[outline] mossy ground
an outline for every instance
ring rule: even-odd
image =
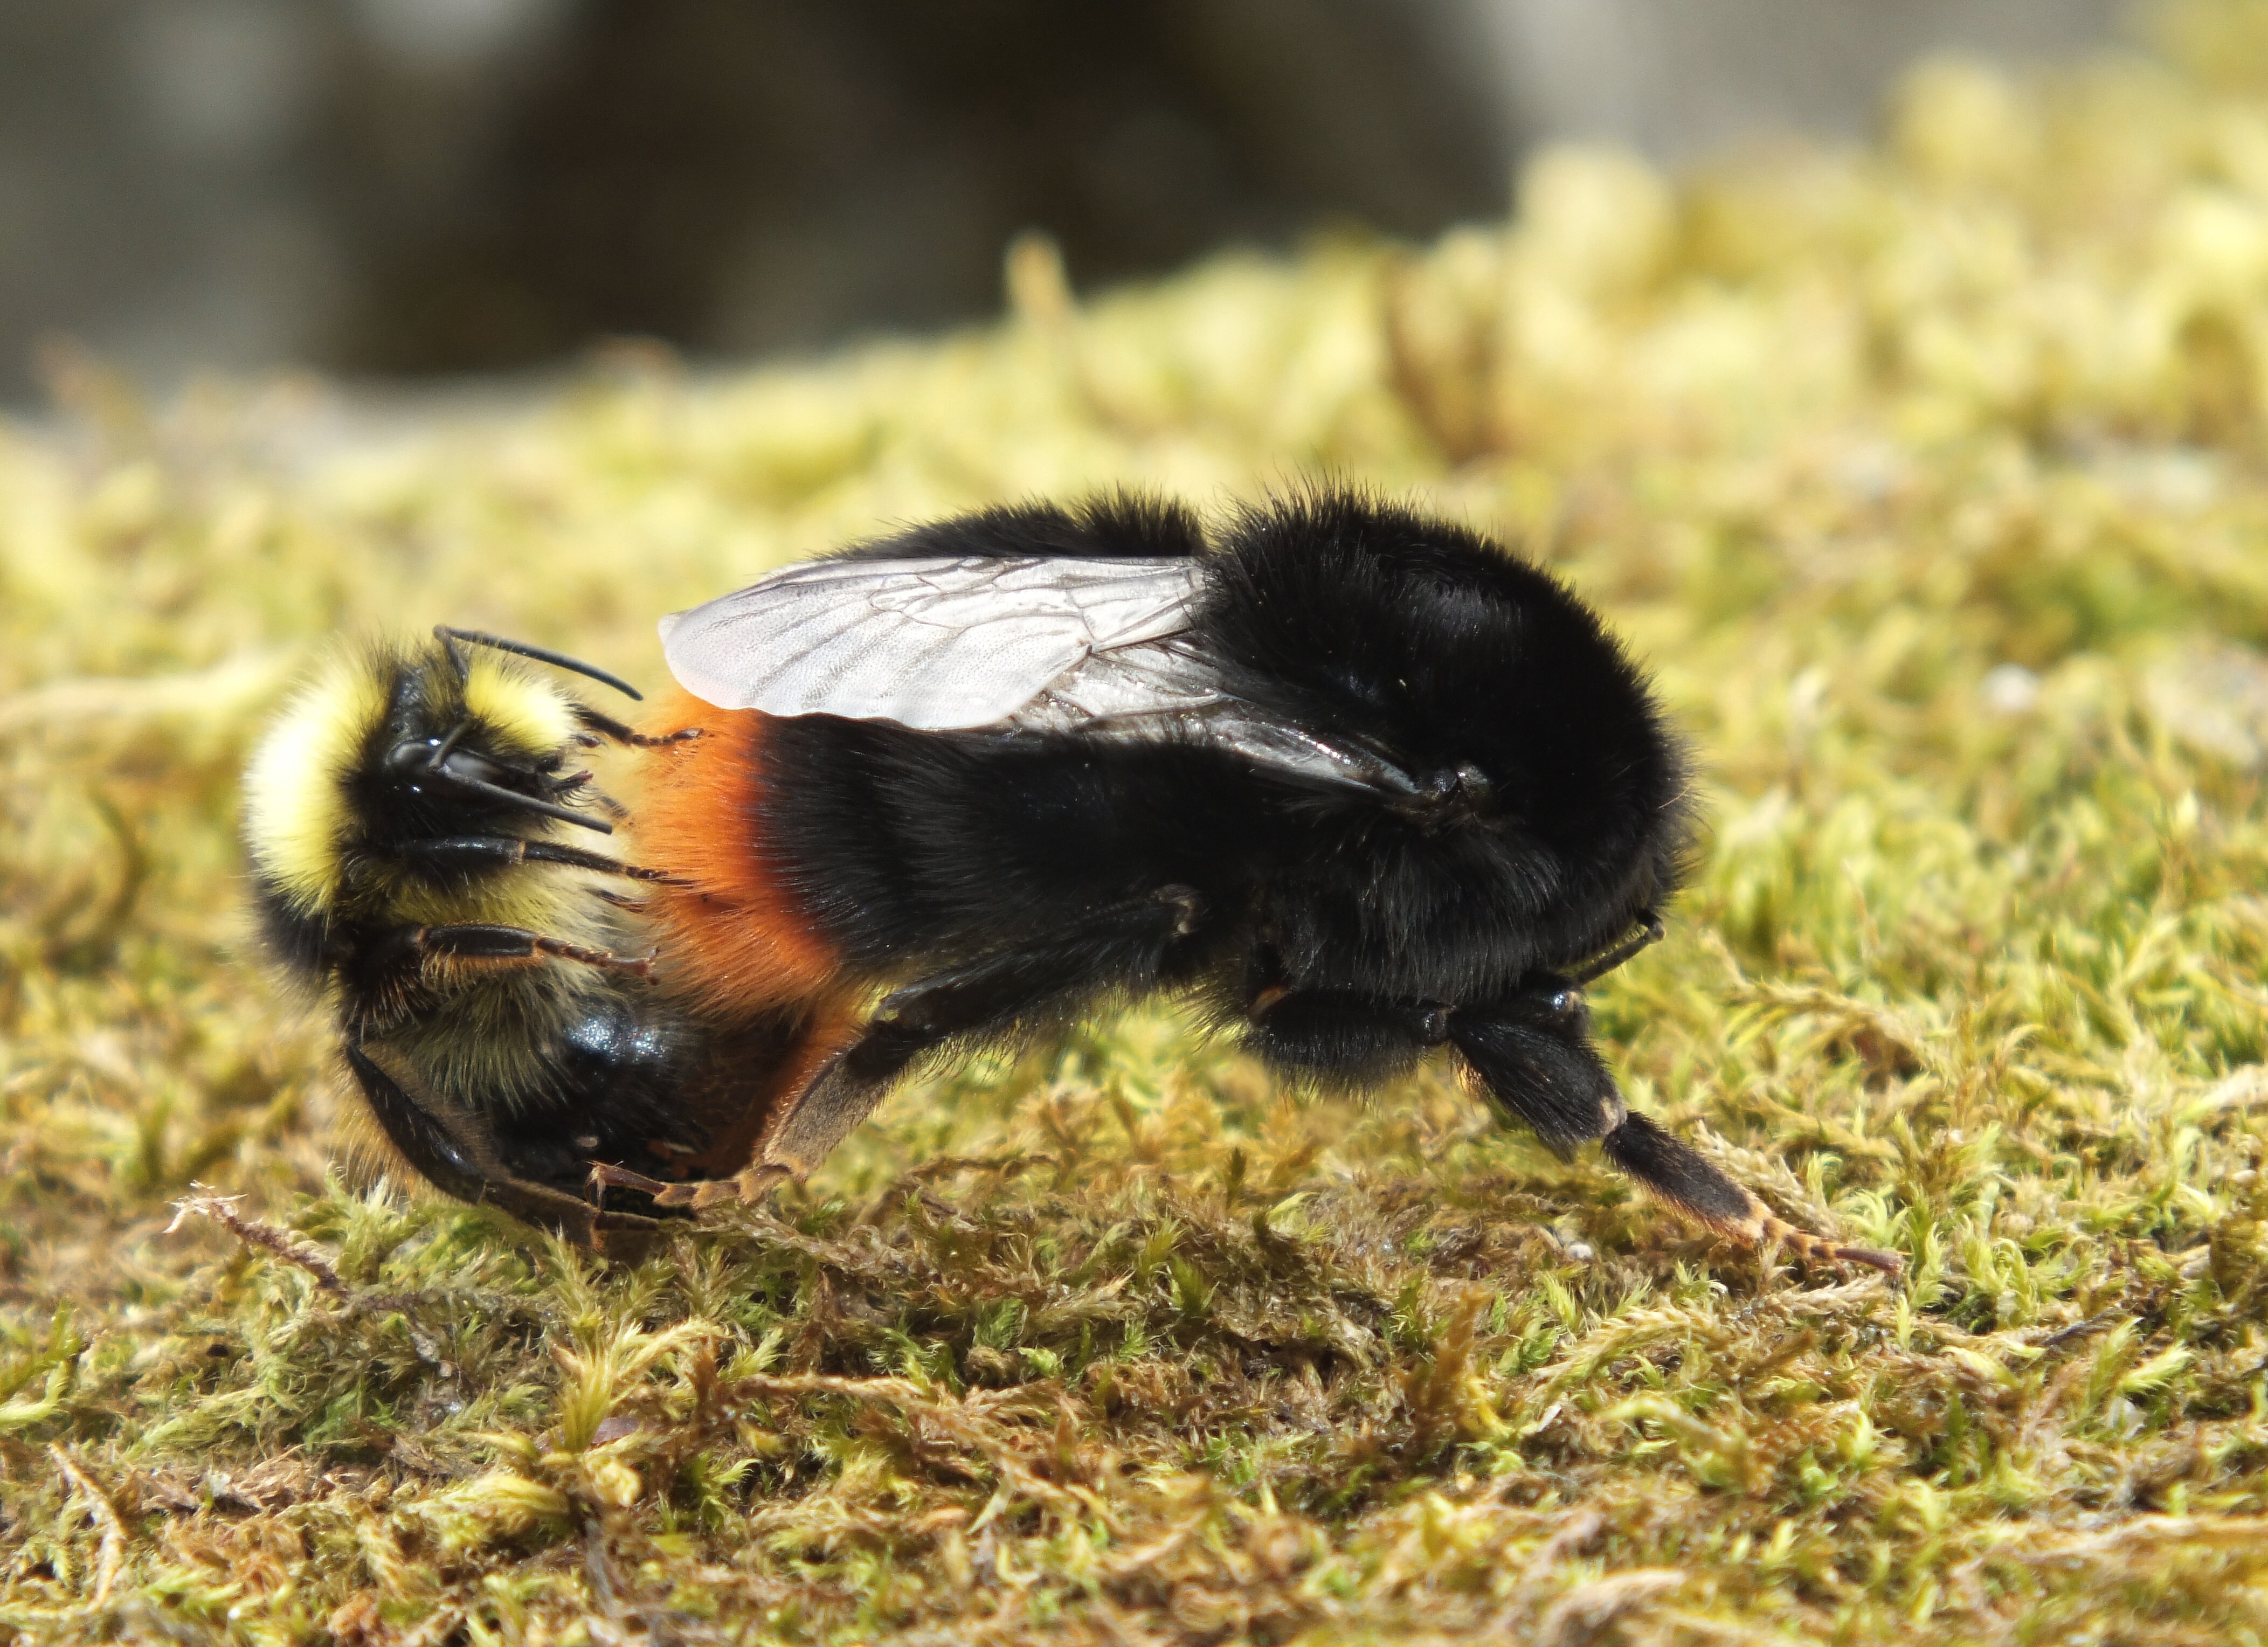
[[[1672,185],[1612,156],[1560,153],[1531,170],[1517,217],[1416,253],[1327,245],[1287,265],[1227,259],[1150,290],[1074,306],[1042,246],[1011,259],[1011,319],[973,335],[718,379],[629,354],[519,408],[342,411],[315,385],[199,393],[151,413],[88,366],[58,368],[63,426],[0,441],[0,1625],[33,1639],[571,1641],[2257,1642],[2268,1636],[2268,12],[2216,4],[2169,14],[2161,51],[2021,85],[1951,67],[1917,77],[1868,150],[1759,153]],[[1627,1088],[1802,1223],[1908,1254],[1906,1279],[1800,1274],[1707,1240],[1589,1159],[1558,1164],[1436,1073],[1361,1104],[1287,1095],[1162,1010],[1093,1026],[1060,1049],[908,1089],[808,1186],[615,1270],[497,1219],[335,1171],[343,1107],[321,1025],[264,974],[246,937],[232,817],[246,744],[288,680],[334,635],[446,620],[497,627],[654,679],[653,616],[884,524],[993,500],[1132,482],[1218,503],[1325,472],[1470,518],[1564,571],[1649,658],[1697,751],[1710,831],[1668,940],[1600,987],[1601,1023]],[[195,1182],[243,1199],[171,1222]]]

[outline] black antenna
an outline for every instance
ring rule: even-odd
[[[616,689],[634,701],[643,701],[643,695],[628,682],[595,666],[556,651],[486,633],[437,625],[433,632],[448,650],[453,661],[457,659],[453,642],[461,641],[524,657],[577,673]]]
[[[425,769],[429,776],[468,793],[479,796],[495,803],[518,807],[606,835],[614,833],[611,824],[554,803],[452,770],[446,765],[435,764]]]
[[[1659,915],[1650,910],[1640,915],[1643,924],[1639,932],[1597,958],[1571,977],[1570,982],[1577,988],[1582,988],[1624,964],[1650,945],[1661,940],[1665,935],[1665,928]]]

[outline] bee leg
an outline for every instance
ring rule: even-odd
[[[437,1188],[463,1202],[494,1205],[530,1224],[552,1229],[586,1248],[598,1248],[606,1232],[652,1232],[663,1228],[662,1222],[632,1214],[608,1213],[578,1198],[490,1170],[479,1158],[479,1152],[419,1105],[367,1054],[350,1043],[345,1048],[345,1059],[373,1116],[403,1158]]]
[[[444,867],[467,870],[530,863],[558,864],[648,882],[678,886],[690,885],[664,871],[626,864],[595,852],[562,843],[504,835],[433,838],[409,842],[396,849],[402,857]]]
[[[806,1173],[869,1114],[895,1081],[916,1060],[950,1043],[977,1044],[1059,1016],[1108,989],[1154,987],[1177,945],[1195,930],[1203,915],[1202,901],[1188,888],[1169,887],[1150,899],[1105,912],[1082,927],[1027,947],[1001,952],[900,989],[880,1003],[860,1039],[831,1059],[788,1112],[765,1149],[766,1158]]]
[[[441,957],[456,961],[506,963],[549,958],[567,960],[650,978],[654,954],[629,958],[542,935],[526,929],[502,925],[461,924],[408,929],[400,941],[418,957]]]
[[[1543,1143],[1564,1160],[1581,1144],[1603,1136],[1622,1122],[1627,1112],[1617,1087],[1589,1042],[1587,1018],[1576,995],[1570,1007],[1556,1010],[1548,997],[1526,996],[1500,1008],[1462,1008],[1450,1014],[1447,1037],[1476,1077],[1485,1094],[1498,1107],[1529,1126]]]
[[[1709,1227],[1747,1246],[1758,1247],[1775,1240],[1807,1261],[1860,1264],[1895,1276],[1903,1271],[1904,1259],[1894,1254],[1830,1241],[1793,1226],[1776,1216],[1750,1191],[1732,1180],[1697,1151],[1643,1114],[1631,1111],[1602,1141],[1606,1158],[1657,1196]]]
[[[659,1180],[618,1165],[593,1161],[588,1179],[594,1198],[601,1197],[608,1187],[622,1187],[646,1194],[659,1206],[702,1209],[724,1202],[753,1202],[775,1186],[794,1175],[785,1166],[757,1162],[730,1179],[672,1181]]]
[[[1271,987],[1261,989],[1246,1007],[1245,1045],[1275,1070],[1329,1083],[1367,1087],[1404,1072],[1429,1050],[1447,1040],[1450,1010],[1437,1004],[1387,999],[1349,991]]]
[[[1108,989],[1155,988],[1204,916],[1204,901],[1190,888],[1169,886],[1150,898],[1109,908],[1080,925],[1027,946],[1004,951],[901,988],[882,1001],[857,1040],[829,1059],[789,1103],[765,1141],[758,1164],[734,1180],[673,1185],[653,1196],[658,1206],[704,1206],[742,1193],[740,1187],[755,1180],[760,1191],[786,1175],[806,1175],[867,1116],[913,1062],[950,1046],[972,1047],[1059,1018]]]
[[[1780,1220],[1753,1194],[1649,1117],[1630,1110],[1589,1041],[1587,1012],[1565,979],[1547,977],[1540,985],[1498,1006],[1460,1009],[1450,1015],[1448,1036],[1494,1103],[1528,1124],[1546,1145],[1565,1159],[1581,1143],[1598,1138],[1607,1159],[1659,1198],[1736,1243],[1753,1247],[1775,1239],[1805,1259],[1863,1264],[1896,1275],[1904,1265],[1895,1254],[1827,1241]]]
[[[590,732],[629,746],[646,748],[663,746],[699,738],[703,735],[701,727],[690,727],[658,736],[641,733],[621,722],[581,704],[576,704],[575,717],[579,724]]]
[[[1659,914],[1650,908],[1640,911],[1637,918],[1639,930],[1632,936],[1588,962],[1569,976],[1568,982],[1580,989],[1622,966],[1666,937],[1666,927]]]

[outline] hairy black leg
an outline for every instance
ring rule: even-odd
[[[1896,1276],[1904,1268],[1903,1260],[1894,1254],[1828,1241],[1795,1227],[1775,1216],[1754,1194],[1728,1177],[1698,1152],[1642,1114],[1631,1112],[1602,1142],[1607,1158],[1660,1198],[1719,1232],[1749,1246],[1760,1246],[1774,1239],[1808,1260],[1859,1263]]]
[[[1448,1038],[1449,1009],[1439,1004],[1390,1000],[1348,991],[1275,988],[1262,990],[1246,1010],[1245,1045],[1272,1067],[1292,1075],[1352,1087],[1371,1085],[1400,1073]]]
[[[1053,1016],[1114,988],[1140,990],[1157,984],[1175,947],[1194,931],[1203,914],[1198,894],[1185,887],[1167,887],[1146,901],[1114,908],[1071,930],[1022,948],[1003,952],[900,989],[882,1001],[860,1039],[829,1062],[792,1106],[766,1151],[768,1160],[807,1173],[872,1111],[894,1082],[915,1060],[949,1043],[983,1041]]]
[[[700,1206],[751,1194],[785,1175],[807,1173],[874,1109],[898,1077],[918,1058],[954,1045],[972,1046],[1053,1019],[1116,988],[1138,991],[1158,986],[1204,915],[1199,895],[1187,887],[1168,886],[1152,897],[1105,910],[1079,925],[1032,944],[992,954],[902,987],[882,1000],[858,1040],[830,1059],[799,1094],[791,1099],[758,1164],[735,1180],[663,1185],[601,1171],[593,1179],[645,1190],[662,1206]]]
[[[336,961],[340,976],[347,987],[342,1022],[357,1040],[398,1025],[420,990],[446,984],[428,970],[433,966],[463,974],[488,968],[504,969],[556,960],[596,967],[651,982],[656,952],[630,958],[510,925],[450,924],[431,926],[401,926],[376,931]]]
[[[1666,929],[1660,916],[1653,909],[1642,910],[1638,917],[1639,930],[1631,937],[1598,956],[1571,974],[1567,982],[1578,988],[1585,987],[1623,965],[1666,936]]]
[[[1499,1005],[1460,1008],[1450,1015],[1447,1035],[1495,1105],[1527,1123],[1552,1151],[1566,1159],[1579,1145],[1608,1134],[1626,1114],[1619,1092],[1590,1043],[1588,1017],[1579,991],[1557,978],[1550,978]]]
[[[662,1228],[661,1222],[633,1214],[604,1212],[581,1199],[495,1171],[479,1158],[481,1152],[423,1108],[363,1049],[350,1043],[344,1049],[347,1061],[373,1117],[408,1163],[438,1188],[463,1202],[492,1204],[527,1223],[556,1230],[585,1246],[595,1246],[602,1232],[653,1231]]]
[[[578,723],[591,732],[629,746],[645,748],[658,747],[699,738],[703,734],[699,727],[686,728],[659,736],[640,733],[623,723],[578,702],[572,708]]]
[[[408,841],[394,849],[401,857],[450,868],[468,869],[505,866],[525,863],[559,864],[644,881],[676,885],[688,885],[663,871],[622,863],[601,854],[568,845],[509,835],[471,835]]]
[[[1565,1159],[1581,1143],[1597,1138],[1608,1160],[1654,1195],[1714,1231],[1752,1247],[1775,1239],[1806,1259],[1859,1263],[1896,1274],[1903,1261],[1893,1254],[1827,1241],[1786,1223],[1701,1154],[1642,1114],[1630,1111],[1590,1042],[1588,1015],[1579,991],[1565,979],[1547,974],[1502,1005],[1452,1013],[1448,1035],[1495,1103],[1528,1123],[1546,1144]]]

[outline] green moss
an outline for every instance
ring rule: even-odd
[[[792,370],[707,378],[627,357],[526,402],[377,418],[305,384],[202,390],[153,411],[87,366],[63,374],[58,426],[0,436],[0,1625],[33,1639],[1003,1641],[2257,1641],[2268,1635],[2268,101],[2211,42],[2268,37],[2264,7],[2213,3],[2173,13],[2170,64],[2130,59],[2017,85],[1955,66],[1916,77],[1875,149],[1744,159],[1673,185],[1617,157],[1562,151],[1530,173],[1518,218],[1413,252],[1335,244],[1285,266],[1231,258],[1150,290],[1071,306],[1043,246],[1017,250],[1003,325]],[[998,499],[1130,482],[1221,500],[1325,469],[1471,519],[1557,566],[1633,637],[1693,738],[1710,830],[1668,941],[1602,985],[1597,1007],[1628,1088],[1798,1220],[1909,1255],[1906,1281],[1797,1275],[1707,1241],[1589,1159],[1558,1163],[1432,1074],[1363,1105],[1285,1094],[1157,1009],[905,1091],[810,1183],[615,1271],[488,1216],[334,1172],[350,1121],[320,1026],[258,967],[239,906],[235,776],[259,721],[334,634],[446,619],[506,629],[652,679],[654,616],[886,523]],[[173,1224],[195,1180],[243,1200]]]

